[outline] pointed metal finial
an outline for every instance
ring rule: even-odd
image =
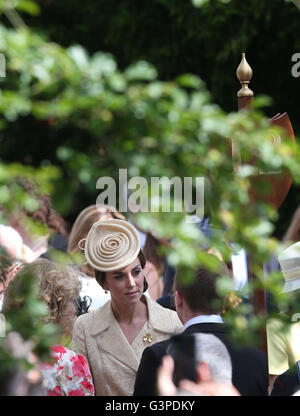
[[[253,97],[254,95],[253,91],[247,87],[252,77],[252,70],[246,59],[245,54],[246,53],[242,53],[242,59],[236,71],[236,75],[242,86],[242,88],[238,91],[237,96],[238,97]]]

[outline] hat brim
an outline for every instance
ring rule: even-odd
[[[140,249],[140,240],[138,232],[133,225],[126,221],[117,219],[111,219],[109,220],[100,220],[94,224],[88,234],[85,245],[85,256],[88,264],[96,270],[104,272],[118,271],[126,267],[135,261],[138,256]],[[103,248],[99,249],[99,244],[107,239],[115,239],[127,242],[125,244],[121,244],[115,249],[108,245]]]
[[[291,292],[296,290],[300,289],[300,277],[285,282],[282,292],[285,293]]]

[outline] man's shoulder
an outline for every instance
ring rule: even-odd
[[[243,363],[243,366],[250,367],[259,365],[262,369],[262,366],[267,367],[267,355],[262,349],[257,347],[257,346],[241,344],[236,344],[234,341],[230,340],[230,342],[226,344],[226,346],[233,360],[237,362]]]

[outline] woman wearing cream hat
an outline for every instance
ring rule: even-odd
[[[84,251],[87,262],[95,271],[95,276],[99,284],[106,290],[110,292],[111,300],[97,310],[81,316],[76,321],[73,332],[73,348],[87,358],[93,377],[96,395],[132,395],[137,371],[143,350],[150,344],[167,339],[173,334],[182,331],[182,325],[176,312],[161,307],[148,296],[143,295],[148,286],[143,271],[146,261],[140,246],[138,231],[127,221],[115,219],[97,222],[93,225],[86,238]]]

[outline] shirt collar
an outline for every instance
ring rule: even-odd
[[[185,323],[184,328],[185,329],[187,329],[189,326],[200,323],[224,323],[224,322],[220,315],[200,315],[195,317],[194,317]]]

